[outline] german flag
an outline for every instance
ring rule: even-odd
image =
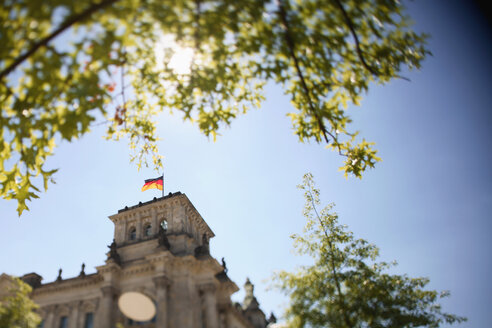
[[[162,176],[154,179],[149,179],[145,180],[145,182],[141,190],[141,191],[145,191],[149,189],[156,189],[163,190],[163,178]]]

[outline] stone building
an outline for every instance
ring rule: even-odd
[[[78,277],[63,279],[60,272],[56,281],[42,284],[42,277],[35,273],[26,274],[21,279],[33,286],[32,299],[41,306],[39,311],[43,319],[42,328],[98,328],[115,327],[118,322],[125,327],[220,328],[264,328],[276,319],[272,316],[267,321],[253,293],[253,286],[248,279],[245,285],[246,296],[243,304],[232,304],[230,296],[240,289],[228,278],[225,262],[220,263],[210,255],[209,240],[215,235],[184,193],[177,192],[151,201],[122,209],[108,218],[114,223],[114,241],[109,247],[106,264],[96,267],[97,273],[85,274],[84,265]],[[157,311],[154,318],[146,322],[137,322],[125,317],[118,306],[118,298],[126,292],[138,292],[151,299]],[[1,275],[0,281],[5,280],[6,275]]]

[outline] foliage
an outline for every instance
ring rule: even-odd
[[[317,207],[320,205],[319,192],[315,187],[312,175],[306,174],[300,189],[304,190],[306,202],[303,213],[307,220],[303,235],[293,235],[295,248],[301,254],[307,254],[315,259],[314,265],[303,267],[295,273],[281,272],[275,276],[278,286],[282,291],[290,295],[290,304],[286,313],[290,327],[335,327],[339,328],[358,327],[437,327],[443,323],[457,323],[467,320],[465,318],[442,312],[438,301],[450,293],[423,289],[430,281],[426,278],[411,278],[406,275],[390,274],[386,272],[396,263],[375,262],[379,251],[377,247],[363,239],[355,239],[352,233],[348,231],[346,226],[339,224],[337,214],[331,211],[334,205],[330,204],[318,213]]]
[[[203,133],[215,139],[221,127],[229,124],[237,116],[261,104],[263,86],[269,81],[280,83],[292,100],[293,110],[289,113],[295,133],[301,142],[313,140],[337,151],[346,158],[342,170],[359,178],[367,167],[373,167],[378,160],[373,144],[357,137],[357,132],[350,131],[347,110],[350,103],[357,105],[372,82],[385,84],[408,68],[418,68],[428,52],[425,47],[426,35],[413,32],[403,6],[397,0],[182,0],[172,1],[150,0],[95,0],[91,2],[64,0],[25,1],[5,0],[0,8],[0,194],[7,199],[17,199],[19,216],[27,207],[26,201],[38,197],[40,190],[37,180],[42,180],[45,190],[57,170],[48,168],[47,160],[61,140],[71,141],[89,132],[94,125],[107,125],[107,139],[128,139],[132,155],[138,166],[151,165],[159,170],[163,164],[157,148],[156,117],[160,112],[173,110],[182,113],[184,119],[196,122]],[[189,67],[178,69],[174,63],[184,52],[178,49],[190,50]]]
[[[28,297],[32,289],[30,286],[22,281],[18,278],[13,278],[13,286],[10,291],[11,295],[4,298],[5,299],[0,299],[0,327],[4,328],[37,328],[41,321],[40,316],[34,312],[39,307]]]

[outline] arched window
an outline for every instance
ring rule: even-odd
[[[150,230],[152,230],[152,226],[149,224],[148,224],[145,226],[144,233],[146,237],[151,236],[152,231]]]
[[[132,240],[136,240],[136,228],[132,227],[129,232],[129,239]]]
[[[164,219],[161,223],[161,226],[165,232],[166,231],[168,230],[168,225],[167,220]]]

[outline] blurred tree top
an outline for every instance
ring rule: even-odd
[[[32,290],[30,286],[18,278],[12,278],[10,282],[10,286],[7,293],[8,295],[0,299],[0,327],[17,328],[37,328],[41,322],[41,318],[35,311],[39,306],[28,297]],[[4,294],[7,291],[3,290]]]
[[[303,214],[307,220],[303,235],[293,235],[294,245],[299,254],[312,256],[314,264],[310,266],[304,266],[294,273],[283,271],[274,276],[278,287],[290,297],[290,303],[286,313],[289,327],[335,327],[340,328],[363,327],[439,327],[444,323],[448,324],[464,322],[466,318],[442,312],[439,300],[450,295],[447,291],[440,293],[436,291],[424,289],[430,280],[426,278],[411,278],[407,276],[387,273],[396,263],[375,262],[380,252],[377,247],[363,239],[356,239],[346,226],[339,223],[337,214],[332,211],[334,204],[330,204],[322,210],[318,212],[320,191],[315,188],[312,174],[305,174],[303,183],[299,188],[303,190],[306,201]]]
[[[372,143],[358,137],[356,132],[349,129],[350,118],[347,113],[348,104],[358,105],[371,82],[384,84],[408,69],[419,68],[428,51],[425,47],[426,35],[414,32],[401,4],[396,0],[194,0],[107,0],[81,1],[61,0],[27,1],[4,0],[0,9],[0,193],[3,198],[17,200],[19,216],[27,207],[25,202],[39,196],[40,184],[46,189],[57,169],[47,168],[46,159],[53,154],[57,142],[79,138],[97,124],[106,124],[108,139],[128,139],[132,159],[139,168],[143,165],[161,169],[162,163],[157,147],[156,116],[163,111],[180,112],[185,120],[196,122],[203,133],[215,139],[221,127],[229,125],[236,116],[261,105],[264,85],[270,80],[281,84],[293,105],[287,114],[291,118],[293,129],[301,142],[312,140],[324,144],[344,157],[344,173],[360,177],[365,169],[379,161]]]

